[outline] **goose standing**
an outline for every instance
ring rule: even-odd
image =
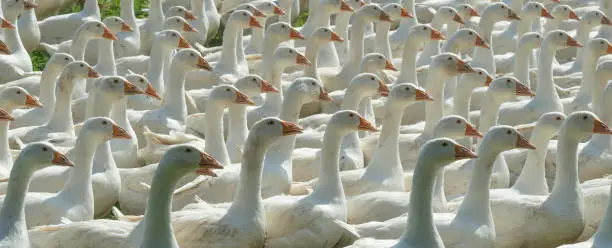
[[[138,55],[137,54],[140,49],[140,29],[138,28],[135,15],[134,0],[120,0],[120,16],[127,24],[132,29],[129,31],[122,31],[117,34],[118,39],[114,45],[114,51],[116,58],[119,58]]]
[[[9,185],[10,189],[5,198],[6,202],[0,209],[0,243],[0,247],[29,247],[30,243],[27,233],[26,219],[24,207],[24,203],[28,189],[28,184],[30,177],[35,171],[46,167],[50,165],[56,165],[72,167],[72,162],[64,155],[58,152],[53,146],[42,143],[27,145],[20,153],[20,155],[16,158],[9,181]],[[10,115],[1,110],[1,117],[3,121],[10,119]]]
[[[2,7],[5,11],[5,16],[7,19],[2,18],[0,28],[4,29],[4,38],[11,52],[10,54],[0,54],[0,70],[1,74],[0,79],[4,82],[16,80],[22,77],[24,72],[32,72],[32,63],[29,55],[23,44],[23,43],[17,28],[12,24],[16,23],[20,15],[24,12],[26,8],[31,8],[36,6],[29,2],[22,0],[17,1],[8,1],[2,2]]]
[[[612,245],[612,240],[610,240],[611,232],[612,232],[610,224],[612,224],[612,204],[609,202],[604,216],[602,220],[602,223],[592,237],[586,241],[574,244],[564,245],[557,247],[560,248],[584,248],[603,247],[607,247]],[[612,186],[611,189],[612,192]]]
[[[374,36],[374,42],[369,42],[368,38],[373,38],[370,34],[366,38],[366,52],[375,52],[380,53],[390,60],[394,59],[393,58],[389,41],[389,32],[393,23],[385,22],[377,22],[375,26],[377,30]],[[401,18],[414,18],[412,13],[409,12],[398,3],[391,3],[384,6],[383,9],[394,21],[401,20]],[[372,44],[374,46],[372,49]]]
[[[96,0],[86,0],[82,11],[78,12],[52,16],[38,22],[41,33],[41,42],[52,44],[56,44],[70,39],[73,35],[74,30],[76,30],[83,24],[90,21],[101,19],[100,10]]]
[[[162,30],[164,24],[165,16],[162,9],[162,0],[154,0],[150,2],[150,11],[147,18],[139,24],[140,40],[140,54],[150,54],[152,50],[152,44],[156,33]]]
[[[342,12],[342,11],[335,14],[334,26],[334,30],[342,37],[349,37],[349,33],[348,33],[351,16],[354,14],[350,12]],[[338,57],[342,66],[347,58],[348,47],[348,43],[342,42],[344,43],[334,43],[336,52],[338,53]],[[345,2],[355,11],[357,11],[366,4],[363,0],[349,0]]]
[[[465,24],[461,17],[454,8],[445,6],[438,9],[430,25],[435,29],[440,30],[445,24],[450,25],[451,22],[455,22],[461,24]],[[417,61],[417,66],[420,66],[430,64],[432,57],[440,53],[441,53],[440,47],[440,43],[437,39],[426,44],[424,50],[420,55]]]
[[[32,2],[26,7],[24,12],[20,18],[20,21],[16,24],[25,49],[29,52],[34,51],[38,46],[40,42],[41,36],[39,27],[35,12],[35,10],[38,6],[36,2]]]

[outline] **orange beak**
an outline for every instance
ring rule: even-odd
[[[569,36],[568,35],[567,42],[567,46],[578,47],[583,47],[583,45],[578,42],[573,38]]]
[[[397,70],[392,63],[388,60],[386,60],[385,68],[384,69],[393,71],[397,71]]]
[[[129,95],[145,94],[145,92],[141,90],[133,84],[126,80],[124,82],[124,94]]]
[[[9,48],[7,44],[0,40],[0,54],[8,55],[11,54],[10,48]]]
[[[105,27],[104,30],[102,37],[109,40],[117,40],[117,38],[109,29]]]
[[[199,19],[195,16],[194,16],[192,12],[188,10],[187,10],[183,13],[185,13],[184,16],[185,19],[188,20],[196,20]]]
[[[212,177],[217,177],[216,173],[211,170],[216,169],[223,169],[224,167],[213,157],[206,153],[202,152],[201,152],[200,156],[201,160],[200,159],[199,167],[196,171],[197,174],[204,175],[208,175]]]
[[[388,14],[384,12],[382,12],[379,17],[379,20],[383,22],[388,22],[392,23],[393,22]]]
[[[183,26],[183,31],[186,32],[197,32],[197,31],[194,27],[187,23],[184,23]]]
[[[297,56],[296,60],[296,64],[300,65],[304,65],[309,66],[313,64],[303,55],[298,53]]]
[[[133,138],[131,136],[126,130],[115,124],[113,124],[112,138],[125,139],[129,139]]]
[[[26,95],[25,106],[30,107],[42,107],[43,105],[35,98],[31,95],[28,94]]]
[[[284,11],[280,8],[278,6],[274,6],[274,14],[279,15],[284,15],[285,13],[285,11]]]
[[[122,32],[132,32],[133,30],[126,22],[122,22],[121,29]]]
[[[477,35],[475,43],[476,46],[481,47],[487,49],[489,49],[490,48],[488,44],[478,35]]]
[[[197,64],[196,65],[198,69],[201,69],[205,70],[212,71],[212,67],[210,65],[202,56],[198,56]]]
[[[361,7],[365,6],[366,3],[362,0],[359,1]]]
[[[13,29],[16,27],[11,23],[9,22],[5,19],[1,17],[0,16],[1,22],[0,27],[2,28]]]
[[[595,119],[594,122],[593,133],[600,134],[612,134],[612,130],[610,130],[608,126],[605,123],[598,119]]]
[[[298,134],[303,133],[303,128],[294,123],[285,121],[281,121],[282,128],[282,132],[283,136],[294,135]]]
[[[292,28],[290,31],[289,38],[293,40],[304,40],[304,36],[298,31],[297,30]]]
[[[272,85],[266,81],[264,80],[262,80],[261,87],[261,92],[264,93],[269,92],[278,93],[279,91]]]
[[[191,48],[191,47],[187,41],[181,36],[182,37],[179,37],[178,49],[179,48]]]
[[[96,70],[91,67],[89,67],[88,70],[88,78],[98,78],[102,76],[96,71]]]
[[[612,45],[608,44],[607,53],[608,54],[612,54]]]
[[[544,8],[542,8],[541,12],[541,16],[549,19],[554,19],[554,17],[550,14],[548,10]]]
[[[160,96],[158,94],[154,87],[149,83],[147,83],[147,89],[145,91],[145,95],[146,95],[150,96],[159,100],[162,100]]]
[[[431,28],[431,34],[430,36],[431,40],[445,40],[445,38],[441,33],[441,32],[433,28]]]
[[[488,87],[493,80],[494,79],[490,76],[487,76],[487,78],[485,82],[485,86],[486,86]]]
[[[330,41],[335,42],[333,41],[338,42],[343,42],[344,40],[343,38],[339,36],[336,32],[332,31],[331,32],[331,36]]]
[[[359,125],[358,130],[363,131],[371,131],[375,132],[379,130],[370,122],[364,118],[360,116],[359,115],[360,121]]]
[[[262,28],[262,26],[259,22],[255,17],[251,16],[249,22],[249,26],[255,28]]]
[[[404,8],[401,8],[401,12],[400,16],[403,18],[413,18],[413,15]]]
[[[455,157],[456,159],[460,159],[477,158],[478,156],[473,152],[469,149],[461,145],[457,144],[455,144],[454,147]]]
[[[469,15],[472,17],[476,17],[480,16],[479,14],[475,9],[471,8],[470,7],[470,11]]]
[[[482,133],[479,132],[474,126],[469,123],[466,122],[465,135],[468,136],[476,137],[481,138],[483,137]]]
[[[24,1],[24,8],[27,10],[34,9],[32,8],[37,8],[38,6],[38,5],[32,2],[26,1]]]
[[[612,24],[609,18],[605,16],[603,16],[602,19],[601,24],[604,25],[612,25]]]
[[[333,101],[333,100],[329,95],[327,91],[326,91],[322,88],[320,89],[319,100],[324,101]]]
[[[390,91],[387,85],[386,85],[380,80],[378,81],[379,85],[378,90],[380,95],[384,97],[386,97],[388,96]]]
[[[462,60],[458,60],[457,64],[457,68],[459,73],[469,73],[474,72],[473,68],[468,64],[466,62]]]
[[[514,12],[510,10],[509,11],[508,18],[511,20],[521,20],[521,18]]]
[[[64,166],[73,167],[74,165],[65,155],[60,153],[56,151],[54,151],[54,155],[53,157],[52,164],[57,165]]]
[[[529,140],[522,135],[523,134],[518,133],[516,141],[516,146],[519,148],[524,148],[534,150],[536,149],[536,147],[528,141]]]
[[[2,120],[13,121],[14,119],[14,117],[13,117],[6,111],[2,109],[0,109],[0,120]]]
[[[581,20],[580,19],[577,15],[572,9],[569,14],[569,19],[579,20],[577,21]]]
[[[341,11],[350,12],[354,12],[353,8],[349,5],[343,0],[341,0],[341,4],[340,9]]]
[[[425,91],[421,89],[416,89],[416,100],[419,101],[432,101],[435,99]]]
[[[531,97],[535,96],[535,93],[532,91],[526,86],[520,83],[517,83],[516,86],[516,90],[515,92],[517,96],[529,96]]]
[[[460,16],[457,14],[456,13],[453,19],[453,21],[454,21],[461,24],[465,24],[461,17],[462,16]]]
[[[236,91],[236,94],[235,103],[240,104],[244,104],[254,106],[255,104],[248,96],[243,93],[239,91]]]
[[[253,11],[253,15],[256,17],[266,17],[266,15],[264,13],[257,9],[254,9]]]

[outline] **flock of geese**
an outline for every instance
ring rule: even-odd
[[[134,0],[120,0],[120,16],[102,18],[97,0],[85,0],[81,12],[60,14],[76,0],[2,0],[0,19],[0,248],[237,247],[341,247],[482,248],[612,247],[612,135],[612,54],[612,1],[608,0],[382,0],[222,0],[150,0],[147,19],[136,19]],[[40,50],[51,55],[42,72],[34,71],[30,53]],[[217,48],[207,45],[221,31],[223,44]],[[308,18],[301,28],[291,26],[307,10]]]

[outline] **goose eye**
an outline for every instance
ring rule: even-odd
[[[456,123],[460,124],[461,122],[461,120],[457,120]]]
[[[256,78],[253,78],[252,81],[255,82],[256,82]]]
[[[317,84],[314,82],[312,82],[311,85],[314,86]]]
[[[328,29],[324,29],[324,32],[328,32],[329,30]]]
[[[504,9],[505,9],[505,6],[502,5],[501,8]]]
[[[194,53],[190,53],[190,57],[191,55],[192,57],[196,55]]]
[[[243,16],[247,16],[247,14],[245,13],[243,13]]]
[[[188,148],[187,149],[186,147],[185,152],[188,153],[192,152],[192,149]]]
[[[97,27],[101,27],[101,25],[99,24],[97,24]]]
[[[511,130],[507,130],[506,134],[507,133],[508,134],[512,134],[512,131]]]
[[[109,123],[106,121],[102,121],[102,122],[103,125],[107,125]]]
[[[176,37],[176,34],[174,33],[171,35],[174,37]]]
[[[46,151],[45,152],[48,150],[45,146],[44,148],[43,146],[42,151]]]
[[[293,50],[289,50],[289,53],[293,53]]]
[[[427,30],[427,27],[423,27],[423,30]]]
[[[355,114],[351,113],[350,112],[349,117],[354,117],[354,115]]]
[[[556,117],[556,120],[561,120],[561,117]]]
[[[273,123],[275,122],[271,120],[266,124],[271,125],[275,124]]]
[[[604,42],[602,41],[599,43],[602,45],[604,45]]]
[[[473,35],[473,32],[471,31],[470,30],[469,35]]]
[[[584,115],[586,116],[583,116],[583,119],[586,120],[588,119],[588,116]]]
[[[144,83],[144,79],[140,79],[139,82]]]
[[[69,58],[65,57],[67,58],[64,58],[65,61],[69,61]]]
[[[410,91],[410,88],[408,87],[405,88],[406,91]]]
[[[17,91],[16,94],[21,94],[21,91]]]
[[[482,72],[478,72],[479,76],[480,75],[484,74]]]
[[[452,13],[452,10],[449,9],[449,13]]]
[[[510,83],[510,79],[506,79],[508,80],[505,82]]]
[[[449,61],[452,60],[452,57],[448,57],[447,61],[448,59]]]
[[[371,77],[371,80],[375,80],[375,77]]]
[[[115,78],[114,83],[118,83],[118,80],[116,79]]]
[[[228,87],[226,90],[227,92],[231,91]]]
[[[80,67],[84,67],[84,65],[82,64],[80,64]]]
[[[179,23],[181,21],[178,19],[176,19],[176,22]]]
[[[559,33],[559,36],[563,36],[563,33]]]
[[[448,145],[448,143],[447,142],[443,142],[442,145],[443,147],[447,147]]]
[[[399,7],[396,5],[393,7],[396,9]]]
[[[568,8],[564,8],[565,11],[568,11]]]

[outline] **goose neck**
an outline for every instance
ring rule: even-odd
[[[358,89],[353,88],[349,86],[345,92],[345,96],[342,102],[341,107],[342,110],[357,110],[361,101],[362,100],[366,97],[365,94]]]
[[[264,102],[261,108],[265,108],[270,111],[269,113],[273,114],[273,116],[279,115],[282,107],[283,97],[283,91],[281,85],[281,76],[283,69],[284,71],[285,66],[276,63],[272,63],[272,66],[269,66],[268,73],[264,74],[264,76],[270,84],[280,91],[276,94],[267,94]]]
[[[153,178],[150,191],[156,193],[151,195],[148,200],[146,210],[144,216],[144,226],[143,247],[153,247],[162,244],[168,244],[168,241],[176,243],[171,223],[172,197],[176,183],[182,175],[177,175],[177,173],[171,171],[173,168],[168,168],[162,164],[160,164]]]
[[[205,10],[205,11],[214,16],[219,16],[216,4],[214,0],[204,0]]]
[[[310,35],[313,30],[317,27],[325,26],[329,26],[330,24],[330,18],[331,12],[323,5],[316,3],[318,1],[308,1],[314,5],[318,5],[316,9],[313,13],[309,14],[302,30],[306,29],[309,32],[303,32],[305,36],[306,35]]]
[[[112,106],[110,114],[111,119],[116,120],[117,124],[131,133],[129,130],[133,130],[129,122],[127,115],[127,107],[128,97],[125,97],[120,100],[112,104]]]
[[[51,106],[54,106],[55,102],[55,81],[58,76],[61,72],[61,69],[53,67],[52,65],[47,65],[42,73],[40,83],[39,96],[40,94],[40,101],[43,106],[43,111],[47,114],[51,115]]]
[[[349,34],[350,40],[346,41],[349,48],[348,60],[343,68],[351,69],[359,67],[361,60],[364,56],[364,36],[367,23],[365,19],[357,14],[354,19],[353,23],[351,26]]]
[[[458,36],[452,35],[448,40],[443,46],[442,49],[443,52],[448,52],[458,54],[460,51],[460,44],[458,41]]]
[[[150,4],[150,14],[148,18],[147,17],[148,22],[150,20],[155,21],[154,26],[160,27],[164,25],[163,24],[165,18],[162,7],[162,0],[152,0]]]
[[[261,182],[263,162],[269,144],[262,144],[263,142],[259,139],[255,137],[256,133],[250,133],[245,145],[240,173],[240,179],[234,199],[234,201],[227,213],[228,216],[236,216],[243,219],[263,221],[264,215],[261,193]]]
[[[19,32],[17,28],[13,28],[9,29],[4,29],[5,37],[4,36],[7,45],[14,55],[15,52],[16,53],[20,53],[25,52],[25,49],[21,40]],[[17,16],[12,16],[15,14],[10,14],[5,17],[12,23],[18,25],[17,20],[18,22],[18,20]]]
[[[248,135],[249,130],[247,123],[247,106],[240,104],[233,104],[228,108],[229,120],[228,126],[230,131],[227,135],[227,147],[236,146],[242,149],[243,145],[244,145]]]
[[[539,98],[548,102],[558,102],[560,99],[554,86],[553,77],[553,59],[556,52],[556,48],[551,44],[547,42],[544,42],[540,50],[540,55],[538,61],[538,86],[536,90],[536,96],[534,100]]]
[[[56,99],[53,114],[51,119],[47,125],[52,131],[57,132],[68,132],[74,135],[73,121],[71,103],[71,96],[75,83],[79,80],[70,75],[63,74],[61,75],[55,88]]]
[[[101,15],[100,14],[100,10],[98,5],[97,0],[86,0],[85,3],[83,10],[84,13],[91,16],[91,15],[95,15],[99,19]]]
[[[335,27],[334,29],[337,34],[341,37],[347,37],[349,26],[350,18],[352,14],[353,13],[347,12],[340,12],[336,13]]]
[[[364,175],[371,173],[390,173],[394,175],[402,174],[402,167],[399,155],[399,139],[401,122],[404,106],[400,104],[394,103],[392,99],[388,99],[385,105],[385,113],[382,120],[383,125],[378,142],[376,151],[365,170]]]
[[[601,224],[596,233],[594,234],[593,239],[593,244],[609,244],[612,240],[612,204],[608,204],[605,215],[601,222]]]
[[[408,82],[413,84],[418,85],[417,77],[416,72],[417,62],[416,64],[417,56],[417,52],[424,46],[424,42],[416,42],[415,39],[409,39],[405,43],[402,55],[402,63],[401,67],[400,74],[396,83],[403,83]]]
[[[107,117],[110,115],[111,107],[115,101],[104,96],[104,92],[102,92],[98,89],[93,89],[89,95],[88,94],[86,113],[86,119],[100,116]]]
[[[478,129],[482,133],[486,133],[489,129],[491,127],[497,124],[498,118],[498,112],[503,101],[503,100],[499,99],[493,94],[485,94],[482,107],[481,112]]]
[[[342,203],[346,201],[343,188],[340,177],[339,168],[339,157],[341,145],[347,133],[340,130],[332,125],[329,125],[324,133],[322,149],[321,150],[321,166],[319,172],[319,178],[314,190],[310,196],[321,200],[325,199],[340,200]]]
[[[432,201],[434,182],[437,170],[444,170],[440,166],[439,162],[431,158],[419,157],[414,171],[414,175],[412,185],[412,190],[410,194],[410,203],[409,216],[405,230],[399,240],[434,240],[441,243],[441,239],[439,235],[433,220]],[[443,245],[439,245],[438,247],[443,247]]]
[[[194,15],[198,18],[206,18],[205,13],[205,11],[204,0],[192,0],[190,1],[191,5],[191,10],[192,10]]]
[[[305,55],[309,61],[311,61],[312,65],[310,66],[306,66],[304,69],[304,76],[314,78],[320,81],[320,75],[319,75],[317,67],[319,52],[321,45],[315,38],[312,38],[307,42],[305,50]]]
[[[217,66],[222,66],[230,68],[234,68],[236,71],[238,66],[237,61],[237,52],[238,36],[242,31],[242,29],[236,25],[228,22],[228,25],[223,33],[223,40],[230,41],[223,44],[222,49],[222,53],[221,58]]]
[[[610,110],[607,103],[602,99],[607,99],[604,97],[606,85],[609,79],[600,73],[596,73],[593,86],[592,105],[594,113],[602,119],[606,123],[612,123],[612,114],[609,113]],[[611,146],[612,138],[610,135],[602,134],[594,134],[589,143],[597,144],[599,146],[597,147],[608,148]],[[596,94],[598,93],[604,92],[603,94]]]
[[[98,41],[98,56],[97,63],[95,67],[96,71],[97,71],[102,75],[109,76],[116,75],[117,71],[115,63],[115,57],[113,47],[113,40],[102,39]]]
[[[444,97],[443,99],[444,91],[444,82],[449,76],[439,71],[435,63],[430,64],[430,72],[433,72],[428,74],[427,83],[425,87],[428,93],[429,92],[434,100],[430,101],[425,104],[426,108],[426,113],[424,134],[425,133],[429,135],[433,134],[434,129],[437,122],[443,117],[444,107]]]
[[[478,32],[485,41],[492,47],[493,47],[491,43],[493,30],[494,25],[496,21],[494,20],[496,19],[493,13],[487,12],[485,11],[482,15],[482,16],[479,23],[479,28]]]
[[[554,185],[551,193],[547,201],[554,203],[561,203],[570,205],[577,204],[585,204],[582,202],[582,193],[578,176],[578,149],[579,139],[575,137],[570,133],[573,131],[566,128],[562,128],[559,133],[559,137],[557,159],[558,163],[556,168]]]
[[[205,152],[216,158],[220,163],[225,165],[230,164],[230,160],[228,152],[224,142],[223,117],[223,113],[226,106],[222,105],[217,102],[213,98],[209,98],[206,107],[206,113],[207,121],[205,129]]]
[[[255,53],[259,53],[263,54],[264,49],[263,47],[265,43],[264,42],[265,37],[263,28],[254,28],[256,29],[252,29],[251,38],[251,42],[248,44],[254,48],[255,48]],[[265,17],[256,17],[257,20],[261,23],[266,23],[267,18]]]
[[[9,127],[10,123],[7,121],[0,121],[0,167],[3,167],[4,171],[9,171],[13,164],[9,143],[8,136]]]
[[[456,84],[463,87],[456,87],[455,91],[455,95],[453,98],[453,114],[458,115],[464,118],[469,121],[470,103],[472,93],[475,88],[469,81],[468,77],[460,76],[459,82]]]
[[[246,30],[241,29],[238,33],[238,35],[235,42],[236,44],[236,57],[239,65],[245,65],[247,64],[246,57],[244,52],[243,43],[242,41],[244,40],[244,31]]]
[[[169,72],[165,81],[165,90],[163,94],[163,99],[167,100],[162,102],[162,106],[166,111],[168,117],[176,120],[184,124],[187,116],[187,109],[185,97],[185,78],[186,70],[178,63],[172,63],[168,72]]]
[[[523,19],[517,22],[512,22],[512,24],[515,23],[517,23],[516,34],[519,39],[524,34],[531,31],[532,21],[533,23],[534,19],[532,18],[528,18],[528,15],[526,15],[522,16]],[[539,20],[539,18],[534,18],[536,19],[534,20]]]
[[[285,11],[285,14],[279,16],[279,21],[281,22],[292,23],[292,19],[291,21],[293,2],[295,1],[278,1],[279,5],[279,9],[280,8]]]
[[[270,34],[269,35],[265,35],[264,40],[263,51],[262,56],[263,54],[263,58],[262,65],[266,65],[270,64],[270,61],[274,60],[274,52],[281,42],[278,38],[274,37],[274,35]],[[265,70],[262,67],[262,71]]]
[[[94,157],[95,153],[98,148],[104,141],[98,139],[86,134],[82,135],[82,130],[76,141],[74,150],[71,152],[74,154],[73,159],[75,166],[70,170],[70,174],[68,180],[61,191],[58,193],[58,197],[65,199],[70,199],[80,204],[89,205],[93,208],[93,197],[92,176]]]
[[[597,63],[599,56],[594,52],[588,49],[583,49],[588,51],[583,53],[582,60],[583,63],[582,68],[582,73],[583,77],[581,83],[578,94],[577,93],[576,99],[585,99],[585,102],[592,100],[592,96],[598,95],[599,97],[603,91],[596,92],[592,91],[593,83],[596,72]],[[595,109],[597,105],[593,105],[594,110]]]
[[[534,144],[537,150],[527,150],[527,156],[525,164],[520,174],[512,188],[512,189],[516,190],[522,194],[535,195],[546,195],[549,193],[545,175],[545,159],[549,142],[552,137],[549,132],[547,132],[537,125],[530,136],[530,143]]]
[[[491,216],[491,210],[489,202],[489,187],[493,170],[493,165],[501,151],[494,149],[492,145],[488,144],[490,142],[496,142],[485,138],[485,139],[478,149],[478,158],[471,160],[474,164],[474,167],[466,196],[461,204],[457,213],[457,218],[467,217],[473,219],[472,220],[486,223],[492,221]]]
[[[74,57],[75,61],[82,60],[84,60],[85,52],[88,41],[89,42],[90,38],[86,36],[83,30],[78,30],[81,32],[78,32],[74,39],[70,48],[70,54]]]
[[[135,32],[138,28],[136,21],[136,19],[134,9],[134,0],[121,0],[120,3],[120,17],[129,25],[134,28]]]
[[[393,58],[391,53],[391,49],[389,39],[389,31],[391,27],[391,23],[387,22],[379,22],[375,25],[377,31],[375,35],[375,52],[383,54],[385,57],[390,59]]]
[[[514,73],[517,79],[531,89],[529,74],[529,63],[525,62],[529,60],[532,52],[532,49],[526,46],[521,46],[520,42],[517,42],[515,57],[513,62],[514,64]]]
[[[444,169],[441,169],[436,172],[434,185],[432,202],[434,209],[443,210],[441,211],[446,211],[448,206],[447,199],[445,195],[445,191],[444,184],[445,186],[444,174]]]
[[[11,171],[8,183],[6,195],[4,199],[5,204],[0,209],[0,230],[0,234],[8,236],[22,236],[19,238],[28,238],[24,206],[25,198],[34,170],[18,159],[15,163],[15,165]]]
[[[155,40],[155,41],[152,47],[147,74],[147,76],[151,84],[156,91],[161,93],[165,92],[164,85],[164,73],[165,67],[170,65],[165,65],[165,62],[170,55],[171,50],[164,46],[159,40]]]

